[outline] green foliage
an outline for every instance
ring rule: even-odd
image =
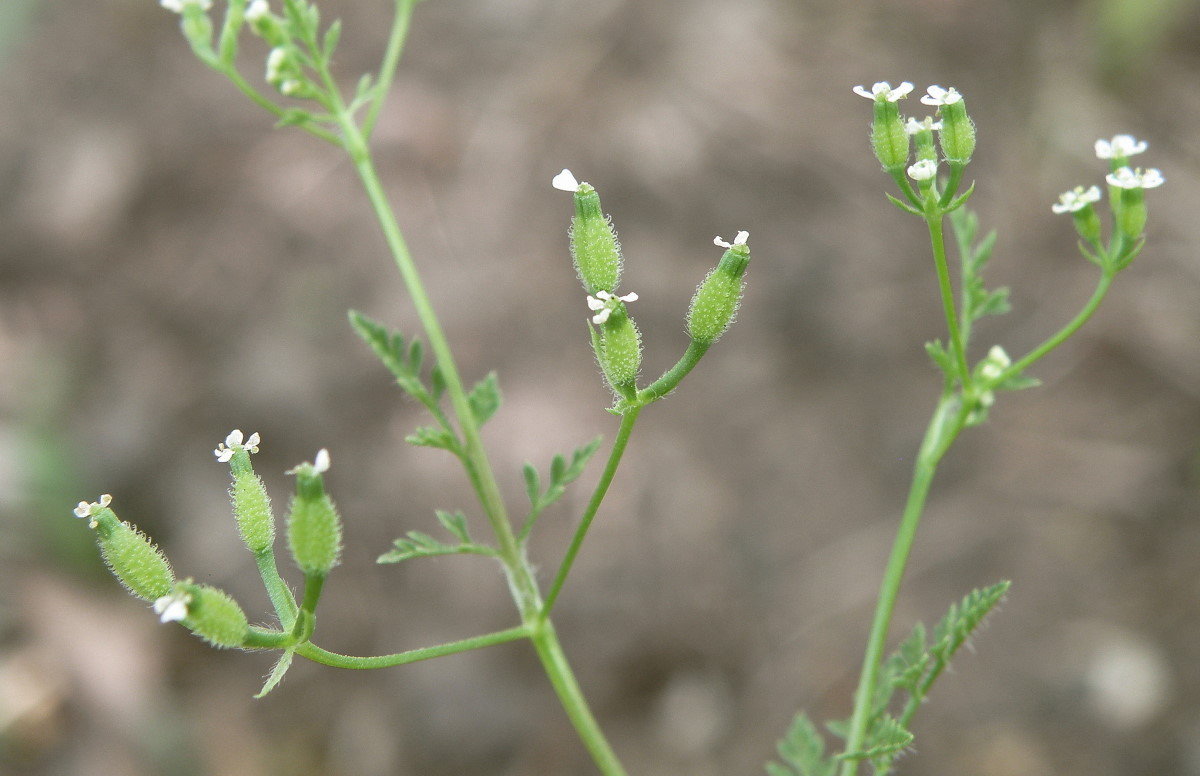
[[[496,556],[496,551],[491,547],[474,542],[470,537],[465,516],[461,511],[451,513],[441,510],[436,510],[437,519],[446,530],[458,540],[458,544],[447,544],[436,539],[428,534],[418,531],[409,531],[405,537],[394,540],[394,548],[377,559],[380,564],[397,563],[414,558],[459,554],[470,554]]]
[[[499,409],[502,399],[497,379],[496,373],[493,371],[475,385],[468,395],[468,401],[477,426],[482,427],[493,415]]]
[[[991,257],[998,235],[993,229],[976,242],[980,223],[976,213],[964,207],[951,212],[949,217],[961,259],[963,292],[962,316],[966,327],[969,321],[974,321],[986,316],[1004,314],[1010,311],[1009,289],[1003,287],[990,291],[986,289],[981,273]]]
[[[279,684],[289,668],[292,662],[294,654],[294,648],[289,648],[284,650],[275,664],[262,689],[253,698],[260,699],[264,697],[274,689]]]
[[[917,622],[911,634],[884,663],[877,675],[872,695],[867,734],[860,751],[843,754],[840,758],[869,760],[879,776],[890,773],[894,759],[912,742],[912,735],[907,729],[914,715],[926,699],[932,686],[948,665],[952,657],[1002,599],[1011,584],[1007,580],[988,587],[975,590],[951,607],[930,633],[923,624]],[[890,712],[897,690],[903,690],[908,697],[897,716]],[[849,722],[844,720],[829,724],[829,730],[845,738]]]
[[[837,767],[837,759],[824,757],[824,740],[806,715],[802,712],[796,715],[784,738],[779,741],[777,747],[778,754],[785,764],[768,763],[765,768],[769,776],[833,776]]]
[[[522,540],[526,538],[542,512],[562,497],[567,486],[581,475],[587,463],[599,448],[602,441],[600,436],[574,451],[569,463],[562,454],[556,454],[552,460],[549,482],[543,491],[540,477],[536,468],[527,461],[523,467],[523,476],[531,507],[519,535]]]

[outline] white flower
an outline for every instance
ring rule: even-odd
[[[291,469],[286,471],[285,474],[293,475],[305,470],[310,470],[314,474],[321,474],[330,470],[331,464],[331,458],[327,448],[322,448],[317,453],[312,463],[304,462]]]
[[[927,88],[927,94],[919,99],[922,104],[933,106],[952,105],[962,100],[963,96],[953,87],[946,89],[936,85],[933,85]]]
[[[579,187],[579,183],[569,169],[565,168],[562,171],[553,177],[551,183],[554,188],[560,190],[574,193]]]
[[[245,449],[248,453],[253,454],[259,452],[260,435],[256,432],[251,434],[249,438],[243,443],[243,433],[238,429],[234,429],[227,436],[224,442],[219,444],[213,452],[219,462],[228,462],[239,447]]]
[[[587,295],[587,304],[590,309],[597,312],[592,318],[592,322],[597,325],[605,323],[611,315],[614,305],[610,304],[614,299],[627,303],[638,300],[638,294],[631,292],[623,296],[616,296],[607,291],[601,290],[595,296]]]
[[[322,448],[317,453],[312,463],[304,462],[291,469],[286,471],[285,474],[293,475],[298,473],[303,470],[310,470],[315,474],[321,474],[328,471],[331,465],[331,460],[329,452],[326,448]]]
[[[80,518],[90,518],[93,508],[102,508],[107,507],[112,501],[112,496],[109,494],[102,494],[97,502],[91,502],[81,501],[73,511],[74,515]]]
[[[1059,203],[1052,204],[1052,211],[1057,214],[1078,212],[1090,204],[1098,201],[1101,197],[1101,192],[1098,186],[1093,185],[1085,191],[1082,186],[1077,186],[1073,190],[1065,192],[1059,196]]]
[[[872,100],[883,99],[889,102],[896,102],[907,95],[913,88],[913,84],[906,81],[893,89],[888,82],[878,82],[873,85],[871,91],[867,91],[864,87],[860,85],[853,88],[854,93]]]
[[[1135,170],[1125,166],[1106,176],[1106,180],[1110,185],[1124,189],[1145,189],[1158,187],[1164,183],[1165,179],[1159,170],[1154,167],[1143,171],[1140,167]]]
[[[245,20],[253,24],[266,16],[270,13],[267,0],[253,0],[247,8],[244,14]]]
[[[160,615],[160,622],[164,623],[184,620],[188,615],[188,607],[192,600],[191,595],[183,590],[177,589],[171,593],[154,600],[153,607],[154,612]]]
[[[204,11],[210,10],[212,6],[212,0],[160,0],[160,6],[175,13],[182,14],[187,7],[194,5],[198,6]]]
[[[1011,364],[1011,359],[1002,347],[998,345],[994,345],[989,351],[980,370],[980,376],[986,379],[994,380],[1000,376]]]
[[[924,130],[939,131],[942,129],[942,121],[934,121],[932,117],[927,117],[923,120],[919,121],[913,117],[909,117],[905,125],[906,134],[912,136]]]
[[[288,58],[288,51],[283,47],[277,47],[272,49],[268,56],[266,67],[266,79],[268,83],[274,84],[282,79],[284,66],[287,62]]]
[[[1132,135],[1124,134],[1118,134],[1109,141],[1101,139],[1095,142],[1095,153],[1099,159],[1112,159],[1123,158],[1142,153],[1149,147],[1146,141],[1137,141]]]
[[[748,231],[739,231],[736,236],[732,244],[723,240],[720,236],[716,236],[713,241],[715,245],[729,249],[736,245],[743,245],[747,244],[749,235]]]
[[[937,172],[937,161],[930,159],[922,159],[906,169],[909,177],[918,182],[928,180],[936,176]]]

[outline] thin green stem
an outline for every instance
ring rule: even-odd
[[[511,642],[530,637],[532,631],[527,624],[483,635],[424,648],[416,649],[388,655],[364,657],[343,655],[325,650],[309,642],[296,648],[296,653],[312,661],[333,667],[348,669],[374,669],[391,667],[454,654],[490,646]]]
[[[255,554],[255,560],[269,598],[284,630],[290,630],[295,622],[297,607],[294,596],[279,573],[273,549],[269,547],[265,551]]]
[[[1077,315],[1065,326],[1026,355],[1015,362],[1002,373],[996,382],[1002,382],[1009,377],[1021,374],[1024,370],[1056,348],[1081,328],[1095,312],[1109,290],[1116,274],[1116,270],[1104,269],[1091,297]]]
[[[389,37],[387,47],[381,64],[377,81],[374,86],[375,94],[362,123],[362,132],[365,138],[370,138],[390,88],[407,36],[414,7],[417,0],[396,0],[396,11]]]
[[[687,374],[696,366],[707,351],[711,343],[701,343],[693,340],[677,363],[673,366],[658,379],[645,388],[637,392],[636,401],[643,406],[659,399],[673,391]]]
[[[903,514],[885,571],[867,644],[844,753],[852,756],[862,750],[871,716],[874,692],[882,662],[892,616],[904,573],[931,485],[939,462],[964,426],[967,414],[956,396],[945,393],[939,401],[923,440]],[[859,759],[843,760],[840,776],[856,775]]]
[[[634,426],[641,411],[641,407],[634,407],[623,416],[605,467],[581,518],[580,522],[541,607],[537,618],[548,625],[547,618],[563,587],[592,522],[597,513],[617,470],[626,448]]]
[[[949,274],[946,255],[942,215],[926,216],[935,262],[935,267],[952,349],[960,372],[960,378],[965,389],[971,386],[971,375],[966,356],[965,345],[960,331],[954,298],[954,292]]]
[[[590,710],[562,649],[551,622],[545,619],[530,637],[544,668],[568,716],[599,769],[604,776],[626,776],[626,772],[615,754]]]
[[[221,72],[245,95],[255,103],[273,115],[277,118],[284,118],[286,110],[270,100],[248,83],[232,65],[217,67],[220,73]],[[339,147],[343,146],[342,140],[335,134],[319,127],[309,122],[303,122],[296,125],[301,129],[321,139]]]

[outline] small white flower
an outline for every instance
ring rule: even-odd
[[[1123,158],[1142,153],[1149,147],[1146,141],[1138,141],[1132,135],[1124,134],[1118,134],[1109,141],[1101,139],[1095,142],[1095,153],[1099,159],[1112,159]]]
[[[210,10],[212,6],[212,0],[160,0],[160,6],[175,13],[182,14],[188,6],[197,5],[204,11]]]
[[[739,231],[736,236],[732,244],[723,240],[720,236],[716,236],[713,241],[715,245],[729,249],[736,245],[743,245],[747,244],[749,233],[748,231]]]
[[[1011,359],[1002,347],[998,345],[994,345],[989,351],[987,356],[980,370],[980,376],[986,379],[994,380],[1000,376],[1011,364]]]
[[[946,89],[936,85],[933,85],[927,88],[927,94],[919,99],[922,104],[933,106],[952,105],[962,100],[963,96],[953,87]]]
[[[915,135],[922,131],[928,130],[933,131],[940,131],[942,128],[942,121],[934,121],[933,117],[927,117],[923,120],[919,121],[913,117],[909,117],[905,125],[906,133],[911,136]]]
[[[192,600],[191,595],[184,590],[178,589],[155,600],[152,607],[155,613],[160,615],[160,622],[164,623],[184,620],[188,615],[188,607]]]
[[[228,462],[238,448],[244,448],[250,455],[259,452],[260,435],[256,432],[243,442],[243,433],[238,429],[234,429],[227,436],[224,442],[219,444],[213,452],[219,462]]]
[[[1052,204],[1052,211],[1057,214],[1078,212],[1090,204],[1098,201],[1101,197],[1101,192],[1098,186],[1093,185],[1085,191],[1082,186],[1077,186],[1073,190],[1065,192],[1059,196],[1059,203]]]
[[[310,470],[314,474],[321,474],[330,470],[331,464],[331,458],[327,448],[322,448],[317,453],[312,463],[304,462],[286,471],[285,474],[294,475],[304,471]]]
[[[906,81],[893,89],[888,82],[878,82],[873,85],[871,91],[867,91],[864,87],[860,85],[853,88],[854,93],[872,100],[877,100],[881,98],[889,102],[896,102],[907,95],[913,88],[913,84]]]
[[[590,309],[597,312],[592,318],[592,322],[597,325],[605,323],[610,316],[614,307],[610,302],[616,300],[627,303],[638,300],[638,294],[631,292],[623,296],[616,296],[607,291],[601,290],[595,296],[587,295],[587,304]]]
[[[1110,185],[1124,189],[1145,189],[1158,187],[1164,183],[1165,179],[1159,170],[1154,167],[1143,171],[1140,167],[1135,170],[1125,166],[1106,176],[1106,180]]]
[[[101,508],[108,507],[112,500],[111,494],[102,494],[97,502],[91,502],[81,501],[73,511],[74,515],[80,518],[90,518],[93,508]]]
[[[929,180],[936,176],[937,172],[937,161],[930,159],[922,159],[906,169],[909,177],[918,182]]]
[[[252,24],[267,16],[270,12],[267,0],[253,0],[247,8],[244,14],[245,19]]]
[[[556,189],[573,193],[579,188],[579,183],[569,169],[565,168],[552,178],[551,184]]]
[[[288,59],[288,51],[283,47],[276,47],[271,50],[268,56],[266,64],[266,79],[268,83],[274,84],[281,80],[283,76],[283,69]]]

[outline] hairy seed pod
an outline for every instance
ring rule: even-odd
[[[103,558],[112,572],[132,594],[145,600],[152,601],[169,593],[174,585],[175,579],[169,563],[161,550],[151,542],[147,536],[128,523],[119,520],[111,509],[105,508],[92,516],[91,520]]]

